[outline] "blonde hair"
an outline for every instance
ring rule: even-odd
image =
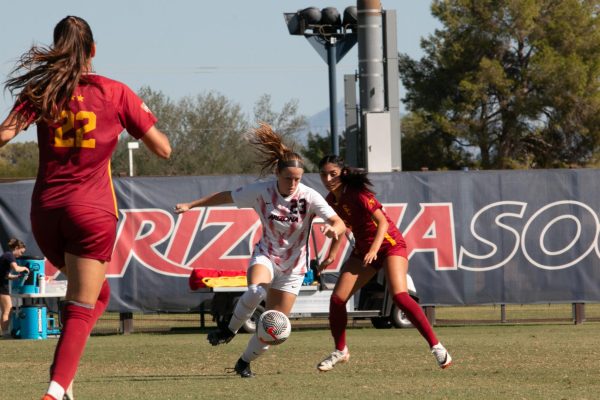
[[[258,163],[261,168],[261,176],[276,171],[280,171],[285,168],[290,167],[295,167],[304,168],[303,160],[301,156],[283,143],[281,136],[274,132],[271,126],[266,123],[261,122],[259,127],[251,130],[247,135],[247,139],[263,157]]]

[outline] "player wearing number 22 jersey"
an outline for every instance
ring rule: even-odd
[[[117,144],[120,133],[125,129],[137,139],[141,138],[144,134],[157,120],[136,94],[124,84],[99,75],[87,74],[82,79],[73,94],[68,106],[61,114],[62,119],[54,124],[38,123],[38,139],[40,154],[38,177],[32,198],[33,204],[45,208],[54,208],[72,204],[84,205],[108,211],[116,215],[115,199],[111,181],[110,158]]]
[[[63,255],[65,251],[86,257],[109,261],[114,243],[118,213],[111,175],[110,159],[118,141],[119,136],[125,128],[136,139],[140,139],[157,120],[137,95],[124,84],[96,74],[86,74],[81,79],[72,96],[68,105],[61,113],[61,119],[53,123],[42,121],[37,123],[39,154],[39,164],[38,175],[33,193],[31,214],[33,231],[40,248],[51,262],[58,266],[64,265]],[[21,103],[15,108],[30,119],[35,118],[35,112],[28,108],[28,103]],[[79,231],[83,225],[90,227],[95,226],[85,233],[94,232],[93,236],[83,237]],[[58,237],[67,236],[63,243],[71,243],[62,249]],[[72,222],[65,226],[64,221]],[[51,234],[53,228],[58,231]]]
[[[263,234],[261,239],[256,245],[253,256],[262,255],[267,256],[273,263],[275,268],[286,274],[304,274],[306,270],[306,243],[310,232],[312,220],[316,216],[326,220],[335,215],[334,211],[327,203],[320,194],[313,189],[301,183],[293,194],[285,197],[278,192],[276,179],[256,183],[241,187],[231,193],[236,206],[243,208],[252,208],[257,212],[263,227]]]

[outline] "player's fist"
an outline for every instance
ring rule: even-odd
[[[177,214],[180,214],[185,212],[189,210],[190,208],[189,204],[187,203],[179,203],[181,204],[177,204],[174,208],[174,212]]]

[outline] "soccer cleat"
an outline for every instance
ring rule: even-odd
[[[219,329],[208,333],[207,338],[211,345],[215,346],[228,343],[232,340],[235,335],[236,334],[232,332],[227,328],[224,330]]]
[[[317,365],[317,369],[321,371],[328,371],[332,370],[337,363],[344,363],[349,361],[350,356],[347,346],[343,351],[337,350],[333,352],[327,357]]]
[[[255,376],[255,374],[251,371],[250,367],[250,363],[245,361],[241,358],[239,358],[234,367],[233,371],[239,375],[243,378],[251,378]]]
[[[444,369],[448,367],[452,364],[452,359],[450,355],[444,346],[440,343],[439,343],[431,348],[432,353],[435,357],[438,364],[440,368]]]
[[[57,400],[54,397],[48,394],[45,394],[42,398],[41,400]]]
[[[71,383],[65,392],[64,397],[63,395],[63,400],[74,400],[73,389],[73,381],[71,381]]]

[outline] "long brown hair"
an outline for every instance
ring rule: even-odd
[[[66,16],[54,27],[53,45],[49,47],[32,46],[30,50],[22,55],[5,83],[5,87],[20,102],[26,102],[36,113],[36,118],[32,121],[26,121],[28,117],[19,113],[17,117],[17,129],[23,129],[27,123],[35,123],[43,120],[52,122],[58,120],[61,112],[67,105],[83,74],[87,69],[89,60],[92,56],[94,41],[91,29],[87,22],[81,18],[74,16]]]
[[[279,172],[284,168],[293,166],[294,167],[304,168],[303,160],[301,156],[283,143],[281,136],[274,132],[271,126],[265,123],[260,123],[259,127],[250,131],[247,136],[248,140],[257,150],[263,157],[258,163],[261,168],[261,177],[276,170]]]
[[[324,157],[319,161],[319,171],[326,164],[330,163],[336,165],[341,169],[340,180],[342,184],[363,191],[367,191],[375,194],[372,188],[373,185],[369,178],[366,170],[360,168],[356,168],[345,165],[344,160],[336,155],[332,154]]]

